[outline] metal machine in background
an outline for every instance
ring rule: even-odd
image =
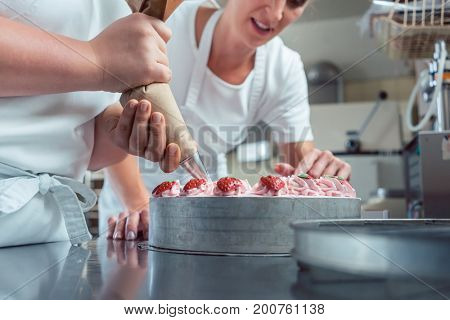
[[[331,104],[311,105],[311,125],[313,129],[315,144],[320,150],[330,150],[353,167],[351,181],[363,203],[363,210],[379,211],[389,210],[389,217],[406,218],[406,208],[404,198],[392,198],[393,191],[404,191],[404,178],[403,161],[401,152],[403,148],[400,103],[392,100],[383,100],[385,94],[380,92],[375,102],[357,102],[338,104]],[[371,204],[370,208],[367,207],[368,202],[373,198],[372,193],[380,188],[384,188],[383,200],[378,197],[377,205]],[[359,147],[348,151],[350,137],[358,142]],[[386,202],[396,202],[395,206],[387,205]],[[349,136],[348,130],[355,131],[354,135]]]
[[[413,140],[405,146],[404,153],[407,203],[408,207],[408,216],[412,218],[450,218],[450,188],[448,184],[450,178],[450,61],[444,40],[436,43],[435,52],[427,70],[422,71],[409,100],[406,120],[408,128],[412,131],[419,131]],[[421,100],[429,105],[427,112],[417,125],[413,125],[411,118],[413,107],[417,94]],[[420,131],[431,122],[434,131]]]
[[[327,61],[321,61],[309,67],[306,74],[308,82],[309,95],[308,97],[310,104],[337,103],[342,103],[344,100],[344,88],[343,77],[339,76],[341,72],[335,64]]]
[[[450,177],[450,159],[448,155],[450,154],[450,131],[444,131],[440,132],[421,132],[406,146],[404,151],[406,186],[406,197],[408,208],[408,217],[413,218],[446,218],[450,217],[450,189],[449,185]]]

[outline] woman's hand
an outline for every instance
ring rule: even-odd
[[[129,101],[123,110],[119,115],[114,113],[104,115],[106,124],[105,125],[106,133],[113,144],[129,154],[141,157],[154,162],[159,162],[161,169],[165,172],[173,172],[178,166],[180,161],[181,153],[179,146],[174,143],[167,144],[165,121],[164,117],[161,113],[153,112],[149,101],[145,100],[138,101],[133,99]]]
[[[112,216],[108,218],[108,231],[107,238],[117,240],[127,240],[131,241],[138,240],[148,240],[149,216],[149,210],[147,205],[144,209],[131,213],[127,212],[123,212],[117,216]]]
[[[315,148],[304,155],[302,159],[295,168],[291,165],[287,163],[277,163],[274,169],[279,175],[287,176],[302,173],[306,173],[315,178],[326,175],[339,176],[345,179],[349,180],[351,175],[351,166],[344,161],[336,157],[329,151],[323,151]]]
[[[101,68],[102,78],[101,90],[113,92],[122,92],[134,87],[150,84],[156,82],[166,83],[170,81],[171,77],[171,72],[168,66],[166,43],[171,38],[171,31],[163,22],[159,20],[140,13],[135,13],[116,21],[109,26],[97,36],[89,42],[94,52],[98,66]]]
[[[115,188],[114,189],[127,211],[121,213],[117,215],[108,217],[108,229],[107,238],[117,240],[148,240],[149,216],[149,200],[150,196],[140,175],[139,169],[133,157],[129,157],[122,162],[108,168],[105,173],[109,178]]]

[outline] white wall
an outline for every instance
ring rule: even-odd
[[[367,7],[369,2],[364,0],[314,0],[313,5],[298,22],[288,28],[281,36],[287,45],[300,53],[305,64],[306,68],[310,65],[322,60],[327,60],[333,62],[343,71],[378,47],[375,39],[370,39],[368,34],[361,35],[358,24]],[[347,72],[344,77],[345,80],[364,80],[397,77],[411,74],[411,69],[402,61],[391,61],[383,52],[377,52]],[[337,5],[340,10],[335,10]]]

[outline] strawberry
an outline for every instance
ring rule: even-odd
[[[217,186],[222,192],[226,192],[235,191],[238,187],[242,186],[242,182],[239,179],[231,177],[226,177],[219,179],[217,182]]]
[[[311,176],[305,173],[302,173],[298,175],[299,178],[306,179],[311,179]]]
[[[200,186],[204,185],[208,182],[204,179],[191,179],[184,187],[183,189],[186,193],[188,190],[200,188]]]
[[[159,185],[153,190],[152,194],[156,196],[159,196],[164,192],[172,189],[176,182],[174,181],[167,181],[165,182],[164,182]]]
[[[270,176],[262,177],[260,179],[260,183],[265,186],[269,189],[274,191],[278,191],[282,189],[285,185],[285,183],[281,178],[274,176],[268,175]]]

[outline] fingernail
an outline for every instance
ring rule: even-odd
[[[151,118],[151,122],[155,124],[157,124],[163,121],[162,120],[161,114],[157,113],[154,113]]]
[[[121,238],[120,233],[121,232],[115,232],[113,238],[115,240],[117,240]]]
[[[136,235],[135,232],[131,231],[130,230],[127,234],[127,240],[134,240],[136,239]]]
[[[178,149],[175,145],[171,145],[168,147],[169,155],[174,156],[176,155]]]
[[[147,112],[149,106],[148,103],[144,102],[141,102],[140,105],[140,110],[143,112]]]

